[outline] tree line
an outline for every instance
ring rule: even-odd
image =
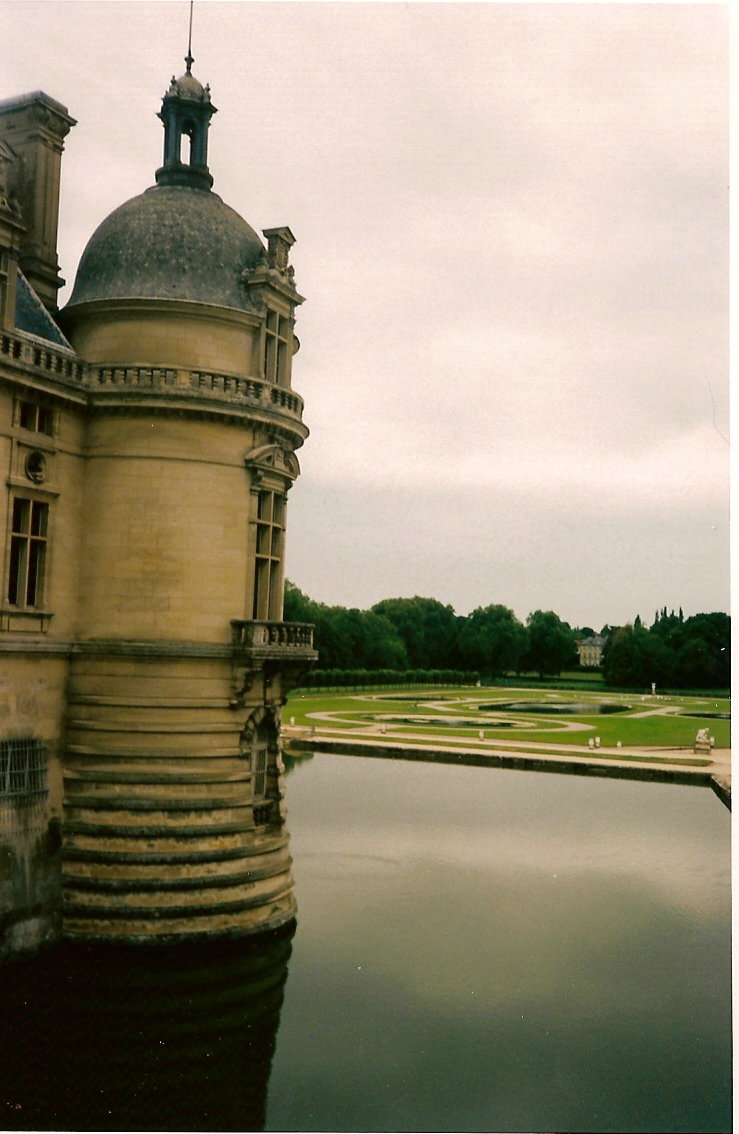
[[[731,628],[729,615],[717,612],[698,614],[685,619],[681,608],[677,615],[664,609],[657,612],[651,626],[646,628],[638,615],[632,624],[611,629],[605,644],[602,665],[605,683],[618,687],[634,687],[649,686],[654,683],[663,688],[727,689],[730,684],[730,658]]]
[[[592,627],[572,627],[552,611],[534,610],[522,624],[511,609],[498,603],[477,608],[464,617],[456,614],[452,606],[424,597],[382,599],[367,611],[316,602],[287,580],[284,601],[284,620],[312,623],[320,668],[313,681],[329,672],[346,674],[345,683],[353,683],[347,675],[365,671],[387,685],[399,680],[449,682],[456,678],[494,680],[508,674],[535,674],[542,678],[558,676],[562,671],[579,668],[576,640],[594,635]],[[605,684],[626,688],[649,688],[652,682],[664,688],[725,688],[729,685],[730,619],[725,613],[700,614],[684,619],[682,609],[678,614],[656,611],[654,623],[648,630],[638,617],[628,626],[604,626],[600,633],[606,638],[602,667]]]
[[[315,626],[314,639],[322,670],[468,671],[493,679],[509,672],[534,672],[543,677],[556,675],[579,664],[572,628],[552,611],[535,611],[523,625],[511,610],[500,603],[478,608],[466,616],[458,616],[450,605],[424,597],[383,599],[367,611],[317,603],[288,581],[285,587],[284,617],[288,621],[310,622]]]

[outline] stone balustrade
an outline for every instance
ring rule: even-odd
[[[60,347],[56,348],[47,342],[41,345],[37,341],[17,335],[10,331],[4,331],[0,336],[0,358],[4,357],[11,361],[16,361],[25,368],[33,368],[62,381],[78,383],[82,381],[84,366],[70,351]]]
[[[84,385],[89,388],[111,388],[145,389],[165,393],[201,393],[208,396],[270,410],[278,407],[299,419],[302,419],[303,399],[294,392],[262,380],[196,369],[134,366],[97,365],[85,367]]]
[[[231,619],[233,645],[243,649],[250,649],[264,647],[298,651],[313,649],[313,633],[314,627],[310,624],[290,622],[244,620]]]
[[[169,367],[121,366],[83,363],[69,351],[46,343],[42,344],[4,330],[0,336],[0,357],[24,367],[32,367],[55,380],[87,390],[140,390],[165,394],[194,394],[264,410],[284,412],[302,421],[303,399],[293,391],[263,380],[195,369]]]

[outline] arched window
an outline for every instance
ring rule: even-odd
[[[186,120],[183,124],[183,140],[186,138],[185,148],[186,152],[184,157],[180,154],[180,159],[185,164],[194,165],[194,150],[195,128],[194,122],[190,120]]]
[[[249,759],[251,775],[253,817],[255,826],[267,825],[278,821],[279,814],[277,793],[275,789],[277,741],[277,732],[274,720],[270,714],[261,709],[254,713],[247,724],[243,740],[244,755]]]

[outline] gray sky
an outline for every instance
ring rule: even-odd
[[[302,295],[294,376],[312,435],[299,455],[304,473],[290,494],[287,575],[316,600],[364,608],[384,597],[419,594],[450,602],[460,614],[493,601],[507,604],[523,619],[532,609],[553,609],[574,625],[649,619],[664,605],[693,612],[728,608],[728,8],[710,4],[251,3],[198,0],[193,21],[194,74],[211,85],[215,106],[209,158],[216,191],[257,229],[288,223],[298,240],[292,257]],[[149,2],[0,0],[6,97],[41,88],[65,104],[79,123],[68,139],[63,169],[60,260],[70,286],[88,235],[113,208],[150,185],[161,159],[162,127],[155,115],[171,74],[184,71],[189,4],[184,0]]]

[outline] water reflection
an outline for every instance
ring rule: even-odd
[[[0,1064],[0,1126],[7,1130],[261,1130],[264,1126],[268,1086],[295,923],[281,931],[211,944],[151,947],[61,945],[30,959],[13,962],[0,969],[2,1058]]]
[[[267,1129],[308,1131],[523,1131],[713,1133],[731,1130],[731,1078],[729,813],[708,788],[318,754],[292,771],[287,793],[301,919],[271,1078]]]

